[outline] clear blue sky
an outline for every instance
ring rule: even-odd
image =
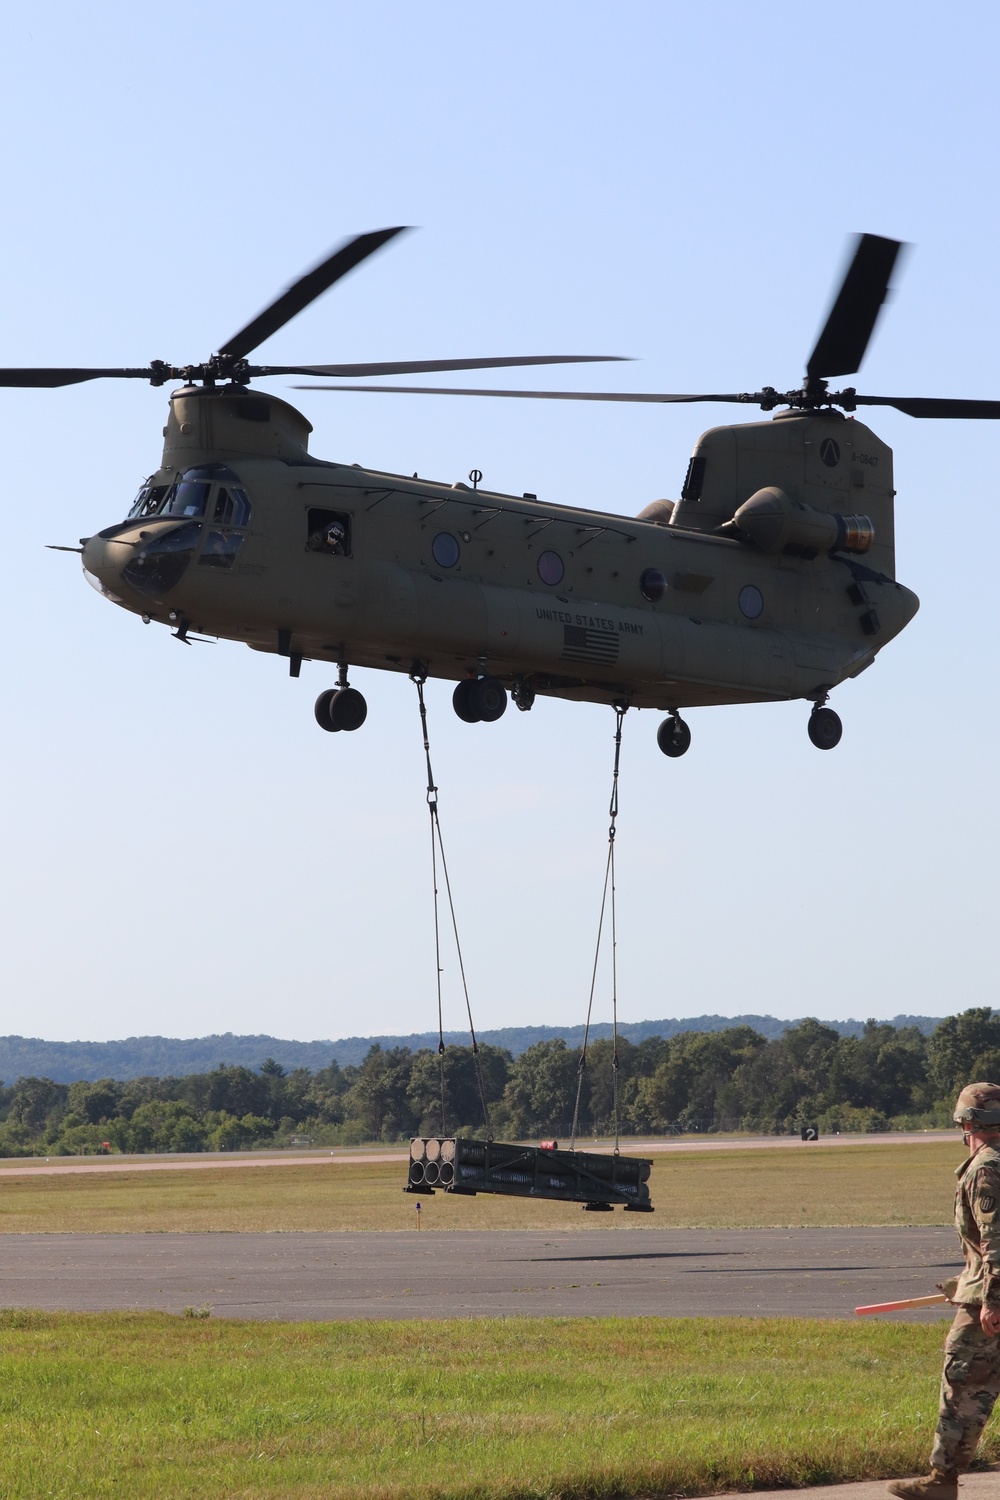
[[[782,12],[734,3],[346,3],[56,4],[7,12],[0,82],[3,232],[0,363],[112,365],[201,359],[344,236],[393,223],[420,225],[274,337],[261,353],[275,363],[565,351],[628,353],[635,365],[529,375],[530,384],[644,390],[744,389],[798,381],[853,231],[870,230],[914,243],[858,384],[872,392],[999,397],[998,12],[995,4],[852,3]],[[125,382],[0,394],[5,450],[1,1031],[58,1038],[265,1031],[301,1039],[426,1029],[435,1021],[427,831],[414,691],[404,677],[359,673],[370,716],[359,735],[324,736],[311,704],[331,673],[314,663],[293,683],[279,662],[230,644],[184,648],[88,590],[74,556],[44,551],[117,520],[159,457],[165,393]],[[942,1014],[996,999],[997,426],[915,421],[889,410],[873,425],[896,452],[898,573],[923,599],[918,619],[861,679],[836,693],[845,740],[826,756],[807,742],[805,704],[690,712],[694,747],[677,763],[656,751],[654,714],[628,716],[619,847],[621,1010],[626,1019],[751,1011],[826,1017]],[[478,1025],[582,1020],[603,870],[611,738],[610,711],[547,701],[490,727],[459,724],[443,684],[428,692],[442,812]],[[634,514],[653,498],[677,495],[693,439],[727,411],[300,394],[317,455],[454,481],[478,465],[492,487]],[[463,1020],[453,959],[446,953],[447,1024]],[[609,1016],[603,981],[594,1014]]]

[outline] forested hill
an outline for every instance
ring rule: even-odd
[[[0,1037],[0,1081],[9,1085],[20,1077],[43,1077],[62,1083],[102,1078],[177,1077],[210,1071],[222,1065],[241,1065],[255,1070],[269,1056],[287,1070],[302,1068],[317,1071],[336,1061],[340,1066],[360,1065],[375,1042],[384,1048],[403,1047],[413,1051],[438,1045],[438,1034],[429,1032],[402,1036],[349,1037],[334,1041],[297,1042],[266,1035],[217,1034],[201,1038],[177,1039],[158,1036],[135,1037],[109,1042],[58,1042],[18,1036]],[[801,1023],[757,1015],[730,1017],[710,1015],[680,1019],[665,1019],[619,1024],[619,1034],[635,1044],[653,1035],[668,1039],[682,1032],[714,1032],[744,1026],[771,1040]],[[538,1042],[561,1038],[572,1048],[581,1045],[584,1027],[533,1026],[504,1028],[478,1032],[480,1042],[506,1049],[516,1058]],[[916,1027],[925,1035],[933,1033],[941,1018],[898,1015],[890,1023],[897,1028]],[[845,1037],[861,1036],[865,1027],[863,1021],[824,1021],[824,1025]],[[611,1036],[612,1027],[608,1023],[591,1026],[592,1041]],[[445,1039],[449,1045],[467,1045],[467,1032],[446,1032]]]

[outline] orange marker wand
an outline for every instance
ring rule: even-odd
[[[948,1302],[950,1299],[943,1294],[925,1296],[856,1307],[855,1314],[862,1316],[911,1308],[929,1306]]]

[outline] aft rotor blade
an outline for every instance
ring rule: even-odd
[[[854,255],[807,366],[807,377],[813,379],[850,374],[859,369],[888,291],[889,281],[903,242],[866,234],[858,238]]]
[[[406,361],[286,367],[264,366],[254,368],[254,375],[284,375],[301,374],[352,377],[365,377],[394,374],[413,374],[433,372],[575,363],[624,361],[631,357],[603,356],[563,355],[458,359],[431,361]]]
[[[1000,419],[1000,401],[990,400],[935,398],[896,398],[858,395],[854,399],[856,404],[870,406],[891,406],[915,418]]]
[[[54,388],[102,378],[129,378],[150,380],[150,367],[142,369],[124,368],[12,368],[0,369],[0,387],[43,388]]]
[[[341,278],[394,237],[405,230],[408,226],[398,226],[360,235],[347,242],[311,271],[299,279],[217,351],[220,355],[240,359],[256,348]]]
[[[295,389],[330,391],[356,391],[386,393],[408,393],[527,399],[570,400],[638,403],[684,403],[711,402],[757,404],[759,398],[742,394],[677,394],[538,391],[410,386],[324,385],[301,385]]]

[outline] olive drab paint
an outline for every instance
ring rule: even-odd
[[[656,740],[666,756],[684,755],[692,738],[678,711],[683,707],[801,699],[811,703],[808,736],[822,750],[838,744],[842,725],[826,701],[834,687],[862,672],[915,615],[919,600],[895,576],[892,451],[853,414],[859,407],[891,406],[913,417],[1000,419],[1000,401],[859,395],[853,387],[831,391],[827,381],[859,370],[887,294],[902,244],[876,235],[861,235],[797,390],[688,394],[352,385],[304,387],[504,398],[752,405],[773,417],[711,428],[696,443],[676,501],[653,499],[634,516],[485,490],[475,469],[468,484],[433,481],[312,457],[309,421],[285,400],[249,387],[251,380],[296,374],[337,379],[605,360],[618,356],[544,355],[312,366],[252,365],[247,356],[319,296],[404,231],[398,226],[354,236],[294,283],[201,365],[174,366],[155,359],[147,367],[1,369],[0,385],[51,388],[107,377],[181,383],[171,396],[161,462],[125,518],[81,542],[84,572],[108,599],[187,640],[200,635],[234,640],[286,660],[293,677],[306,659],[336,664],[336,686],[321,691],[313,713],[327,731],[357,730],[368,707],[347,679],[351,665],[454,681],[454,710],[466,723],[489,722],[503,714],[509,697],[524,711],[541,695],[667,711]]]
[[[177,529],[180,517],[135,517],[87,540],[83,565],[113,602],[176,629],[240,641],[263,653],[407,672],[420,660],[430,676],[458,681],[485,672],[509,684],[522,679],[539,693],[598,703],[619,701],[670,711],[689,706],[818,697],[864,669],[915,614],[919,601],[893,578],[892,453],[866,426],[833,413],[788,416],[705,432],[694,451],[702,462],[700,495],[659,510],[668,520],[644,520],[318,460],[308,452],[309,422],[287,402],[236,386],[185,386],[172,394],[161,465],[146,489],[168,488],[192,471],[227,470],[249,498],[250,516],[230,567],[203,565],[212,516],[195,517],[201,533],[177,579],[150,594],[122,576],[131,558],[157,535]],[[825,552],[792,545],[768,551],[733,520],[742,507],[768,487],[831,528]],[[874,536],[862,562],[837,546],[837,519],[863,508]],[[310,550],[311,517],[342,516],[350,549],[336,555]],[[665,579],[661,598],[646,599],[639,580],[652,568]],[[557,584],[543,581],[542,553],[563,565]],[[836,465],[824,464],[820,449],[832,437],[839,454]]]

